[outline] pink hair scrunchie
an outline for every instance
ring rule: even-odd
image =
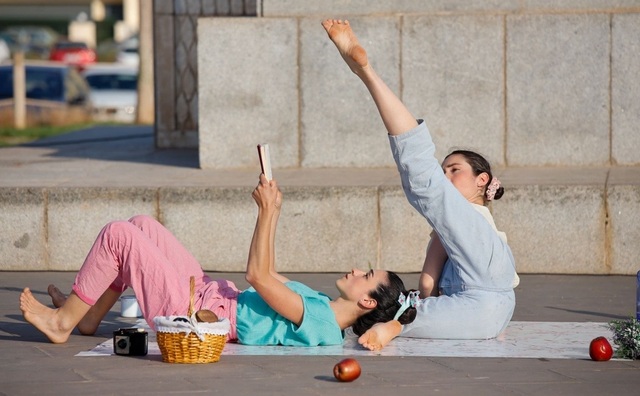
[[[501,184],[497,177],[493,177],[493,178],[487,189],[485,194],[488,201],[490,201],[494,199],[495,195]]]

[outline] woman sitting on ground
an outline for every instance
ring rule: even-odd
[[[484,339],[496,337],[505,329],[511,318],[515,307],[515,295],[513,289],[517,282],[514,259],[506,240],[497,231],[490,213],[484,204],[502,194],[500,184],[493,176],[488,165],[477,166],[479,155],[469,152],[460,152],[449,155],[441,165],[434,156],[435,148],[428,130],[423,120],[417,120],[377,74],[369,62],[365,49],[361,46],[347,21],[329,19],[321,23],[346,63],[365,85],[376,105],[387,131],[392,152],[398,168],[405,193],[412,206],[425,217],[434,230],[435,236],[426,258],[420,286],[423,298],[417,304],[416,320],[406,326],[395,320],[375,325],[358,339],[367,348],[374,350],[382,348],[396,336],[423,338]]]

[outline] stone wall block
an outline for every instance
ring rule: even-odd
[[[425,118],[436,145],[436,156],[441,160],[453,149],[469,149],[480,152],[496,166],[504,164],[505,117],[504,110],[504,24],[502,16],[467,15],[463,16],[408,16],[404,18],[402,34],[402,64],[403,100],[415,116]]]
[[[294,19],[265,19],[201,18],[198,25],[199,47],[198,69],[200,70],[199,89],[200,164],[202,168],[235,168],[258,166],[256,144],[270,143],[274,168],[298,166],[299,117],[298,76],[297,24]]]
[[[614,164],[625,165],[640,165],[640,13],[635,14],[617,15],[612,15],[612,88],[612,160]]]
[[[607,189],[608,238],[610,253],[609,260],[611,273],[632,275],[637,273],[640,269],[640,246],[638,242],[640,238],[640,167],[622,167],[612,168],[609,174]]]
[[[507,161],[509,165],[524,166],[566,166],[605,165],[609,163],[610,138],[609,134],[610,30],[609,16],[605,14],[579,14],[575,15],[535,15],[507,16]]]
[[[318,18],[307,18],[300,21],[301,39],[301,82],[300,86],[302,106],[301,113],[302,122],[301,159],[301,167],[345,167],[392,166],[393,162],[389,152],[385,128],[380,119],[375,106],[363,85],[343,61],[335,47],[326,36]],[[394,92],[399,93],[400,76],[399,72],[400,54],[399,18],[351,18],[350,23],[358,29],[359,38],[363,43],[376,42],[375,46],[367,48],[371,60],[375,65],[376,69]]]
[[[45,216],[46,194],[44,189],[36,188],[0,188],[0,255],[3,259],[0,268],[4,270],[43,270],[48,269],[48,258],[46,248],[46,220]]]
[[[607,191],[607,201],[609,210],[611,254],[610,258],[611,262],[611,266],[610,270],[612,274],[626,274],[631,275],[640,271],[640,227],[640,185],[618,185],[609,187]]]
[[[576,185],[572,186],[562,185],[529,185],[509,187],[508,199],[501,199],[491,207],[498,228],[506,233],[516,261],[517,270],[523,273],[576,273],[601,274],[608,273],[606,263],[604,186]]]

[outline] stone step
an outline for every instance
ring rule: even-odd
[[[147,158],[142,162],[74,158],[70,149],[65,160],[54,157],[46,146],[38,161],[17,165],[21,149],[1,149],[0,155],[0,271],[32,270],[74,271],[78,269],[101,227],[113,219],[125,219],[136,214],[152,215],[167,226],[197,258],[206,270],[225,271],[244,271],[257,210],[250,194],[257,181],[258,168],[221,171],[155,163]],[[600,167],[596,168],[506,168],[495,171],[506,189],[504,197],[491,206],[498,228],[507,233],[520,273],[589,274],[634,274],[639,270],[640,244],[640,167]],[[277,169],[273,171],[283,191],[284,204],[277,236],[277,268],[284,272],[341,272],[355,268],[384,268],[402,272],[420,271],[431,229],[404,198],[396,170],[392,168],[298,169]],[[175,151],[172,157],[189,156],[183,151]]]

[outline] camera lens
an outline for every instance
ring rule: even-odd
[[[117,341],[117,344],[118,348],[123,349],[127,348],[128,342],[126,339],[121,339]]]

